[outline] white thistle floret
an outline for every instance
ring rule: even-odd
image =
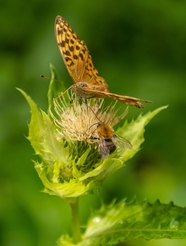
[[[53,100],[54,104],[54,108],[56,116],[51,112],[50,113],[52,117],[57,128],[58,133],[58,139],[67,138],[73,141],[85,141],[89,143],[95,142],[91,139],[98,139],[99,137],[96,132],[97,126],[99,123],[103,123],[107,124],[112,127],[113,127],[121,120],[125,117],[128,111],[128,107],[121,116],[116,116],[118,110],[116,107],[117,102],[111,104],[107,107],[104,107],[104,99],[98,99],[88,100],[80,102],[79,98],[71,91],[68,95],[68,97],[66,97],[62,94]]]

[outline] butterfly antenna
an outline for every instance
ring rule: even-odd
[[[40,75],[40,77],[46,79],[50,80],[54,80],[58,82],[65,83],[61,80],[60,80],[53,78],[43,75]]]

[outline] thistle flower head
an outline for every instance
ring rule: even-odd
[[[92,143],[97,143],[98,147],[101,140],[107,140],[107,146],[109,140],[112,142],[111,138],[114,136],[114,132],[113,127],[121,120],[125,117],[128,111],[128,107],[120,116],[117,116],[118,109],[116,109],[116,101],[114,104],[110,104],[108,107],[104,107],[104,99],[89,100],[80,102],[76,95],[72,92],[66,97],[62,94],[53,100],[54,104],[54,113],[50,112],[58,131],[57,137],[59,140],[64,138],[73,141],[78,141],[91,144]],[[102,157],[108,157],[108,154],[112,151],[109,151],[109,146],[104,148],[108,148],[107,155],[102,154]],[[112,149],[115,150],[115,148]]]

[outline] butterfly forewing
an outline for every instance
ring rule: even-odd
[[[83,82],[84,82],[91,85],[99,85],[108,88],[108,87],[105,81],[102,77],[98,76],[98,72],[94,66],[92,62],[92,59],[90,55],[87,47],[84,41],[81,41],[77,35],[72,29],[69,25],[61,16],[57,16],[56,19],[55,24],[55,28],[57,43],[65,64],[70,75],[74,82],[74,83]]]

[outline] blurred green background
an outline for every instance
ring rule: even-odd
[[[49,81],[40,79],[39,74],[50,75],[49,64],[53,63],[63,80],[72,83],[61,58],[55,39],[53,27],[56,15],[62,15],[69,23],[81,38],[86,41],[96,67],[107,82],[112,92],[153,100],[153,104],[145,105],[144,109],[129,108],[128,120],[135,118],[141,113],[145,113],[158,107],[169,104],[168,108],[155,117],[146,128],[145,136],[146,140],[141,151],[120,170],[104,182],[101,192],[104,202],[109,202],[115,198],[119,200],[126,196],[130,199],[136,197],[139,202],[145,199],[154,203],[158,198],[163,203],[168,203],[173,200],[176,205],[186,206],[186,159],[185,155],[186,119],[186,19],[186,1],[177,0],[147,1],[143,0],[109,1],[104,0],[86,1],[64,1],[32,0],[28,2],[21,0],[0,0],[0,95],[1,107],[0,134],[1,154],[0,177],[0,245],[5,246],[36,246],[50,246],[55,245],[55,241],[63,232],[71,234],[70,215],[70,208],[58,198],[40,192],[43,187],[35,171],[32,161],[35,157],[34,152],[26,138],[28,131],[27,127],[30,117],[29,108],[26,101],[15,88],[19,87],[26,91],[43,110],[47,110],[47,93]],[[85,225],[92,206],[98,209],[100,202],[97,194],[86,196],[80,199],[81,224]],[[186,245],[186,240],[164,240],[154,241],[137,240],[125,242],[125,246],[169,246]]]

